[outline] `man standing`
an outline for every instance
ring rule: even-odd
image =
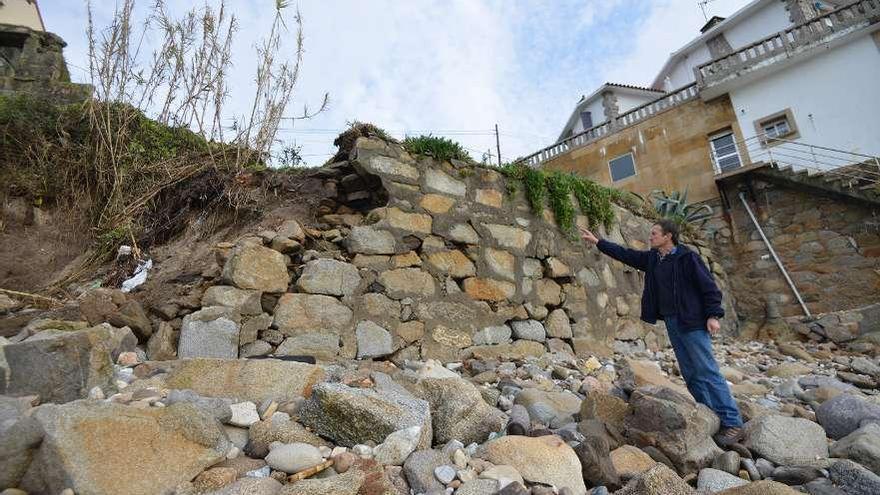
[[[672,346],[688,389],[696,400],[713,410],[720,417],[721,429],[713,438],[721,447],[728,447],[739,441],[742,435],[742,420],[736,404],[713,356],[710,334],[715,335],[720,329],[719,319],[725,315],[721,305],[722,295],[710,273],[697,253],[678,243],[679,226],[671,220],[661,220],[652,226],[649,238],[651,249],[646,251],[630,249],[604,239],[598,239],[590,230],[580,229],[583,240],[598,247],[604,254],[646,273],[641,303],[641,320],[654,325],[658,319],[664,320]]]

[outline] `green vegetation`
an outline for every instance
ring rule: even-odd
[[[145,228],[156,221],[150,217],[166,218],[164,229],[168,228],[167,218],[187,206],[191,199],[185,194],[171,193],[174,188],[186,188],[189,180],[206,172],[232,174],[237,171],[235,147],[209,141],[188,129],[169,127],[148,118],[132,107],[122,104],[105,104],[92,100],[83,103],[60,106],[34,95],[0,96],[0,159],[5,164],[0,170],[0,193],[26,197],[36,204],[60,205],[73,211],[79,211],[92,227],[95,262],[115,251],[119,244],[134,241],[139,245],[149,245],[158,231]],[[103,129],[115,128],[112,147]],[[223,187],[219,187],[207,201],[224,195]],[[92,118],[104,118],[104,125],[93,125]]]
[[[337,136],[333,143],[338,149],[337,153],[326,163],[332,163],[347,160],[351,151],[354,147],[355,143],[359,137],[377,138],[387,142],[397,142],[385,130],[371,123],[363,122],[355,120],[347,123],[348,129]]]
[[[555,171],[549,173],[517,163],[510,163],[502,166],[499,170],[508,177],[508,193],[514,193],[517,189],[516,182],[523,182],[526,197],[534,213],[541,215],[548,201],[558,225],[562,231],[570,234],[574,234],[576,210],[571,197],[577,200],[580,210],[588,218],[591,229],[601,225],[610,227],[614,222],[613,202],[623,200],[624,195],[616,190],[604,187],[582,177]]]
[[[430,156],[441,161],[448,161],[454,159],[470,162],[473,162],[472,158],[460,144],[447,138],[429,135],[421,135],[417,137],[408,136],[404,139],[403,144],[404,149],[413,154]]]
[[[670,219],[680,224],[685,225],[706,220],[712,216],[714,212],[711,206],[705,204],[701,205],[687,204],[688,189],[686,187],[683,192],[675,191],[667,195],[666,191],[658,190],[652,191],[650,196],[653,200],[654,209],[660,218]]]

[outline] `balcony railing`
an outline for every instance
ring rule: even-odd
[[[873,184],[880,182],[880,158],[875,156],[815,145],[764,135],[759,135],[737,141],[735,145],[740,158],[740,166],[721,166],[715,158],[710,155],[716,175],[723,174],[751,164],[770,163],[782,167],[789,167],[795,171],[803,171],[811,175],[820,174],[826,177],[855,182]]]
[[[696,98],[698,94],[697,85],[693,83],[664,95],[659,98],[632,109],[620,115],[613,120],[588,129],[527,156],[518,161],[532,167],[536,167],[549,160],[573,150],[587,145],[605,136],[648,119],[661,112]]]
[[[701,89],[739,75],[745,70],[757,67],[766,61],[786,58],[809,46],[822,42],[829,41],[851,31],[880,21],[880,0],[860,0],[844,6],[783,31],[779,32],[739,49],[732,53],[701,65],[694,69],[697,83]]]

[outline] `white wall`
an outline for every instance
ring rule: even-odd
[[[592,101],[587,102],[585,106],[581,106],[577,111],[576,120],[573,129],[573,133],[576,134],[585,130],[582,125],[580,114],[583,111],[590,111],[592,114],[592,120],[594,126],[598,125],[605,121],[604,112],[601,95],[597,95]]]
[[[782,1],[773,1],[754,12],[746,19],[725,30],[724,34],[731,47],[735,50],[780,31],[786,29],[792,25],[790,21],[789,14]]]
[[[880,81],[880,48],[871,35],[867,34],[852,41],[730,91],[731,101],[743,133],[747,138],[755,135],[754,121],[788,108],[792,110],[800,137],[794,140],[803,143],[840,149],[851,152],[880,156],[880,100],[877,96],[878,81]]]
[[[724,35],[731,47],[735,50],[768,36],[773,33],[786,29],[791,26],[788,13],[782,1],[777,0],[770,2],[750,14],[743,20],[723,30]],[[669,69],[668,74],[670,81],[664,88],[667,92],[694,82],[694,68],[713,59],[704,41],[694,47],[683,57]],[[715,33],[721,32],[716,29]]]
[[[2,6],[0,6],[0,23],[16,25],[23,25],[35,30],[42,31],[43,27],[40,20],[36,5],[24,0],[4,0]]]
[[[618,102],[619,113],[622,114],[632,109],[654,100],[662,96],[662,93],[656,93],[652,95],[632,94],[629,93],[615,92]]]
[[[686,57],[682,57],[679,61],[670,68],[668,76],[671,82],[665,88],[668,92],[694,82],[695,78],[693,68],[711,60],[711,57],[707,46],[703,43],[690,50]]]

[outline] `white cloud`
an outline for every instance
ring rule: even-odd
[[[312,120],[295,122],[296,129],[340,129],[351,119],[367,120],[396,133],[432,130],[486,130],[486,135],[447,134],[473,150],[495,150],[495,138],[487,133],[498,122],[502,133],[502,156],[507,159],[533,152],[553,141],[576,100],[606,80],[645,84],[661,66],[669,52],[696,35],[704,20],[693,0],[655,0],[648,5],[636,0],[580,1],[422,0],[417,2],[338,0],[300,3],[305,29],[305,55],[302,77],[288,115],[300,115],[303,104],[317,105],[325,91],[331,93],[330,109]],[[242,115],[253,84],[254,45],[270,26],[274,0],[230,0],[226,1],[241,23],[233,58],[232,93],[228,108]],[[87,67],[84,33],[86,20],[83,4],[66,0],[40,2],[47,27],[67,40],[66,59],[78,67]],[[336,149],[331,145],[336,133],[280,132],[278,138],[299,141],[310,164],[320,164]],[[746,0],[718,0],[709,6],[723,16]],[[95,7],[105,22],[116,2],[112,0],[98,0]],[[82,79],[83,73],[74,66],[72,76]],[[192,4],[182,2],[173,4],[176,10]]]

